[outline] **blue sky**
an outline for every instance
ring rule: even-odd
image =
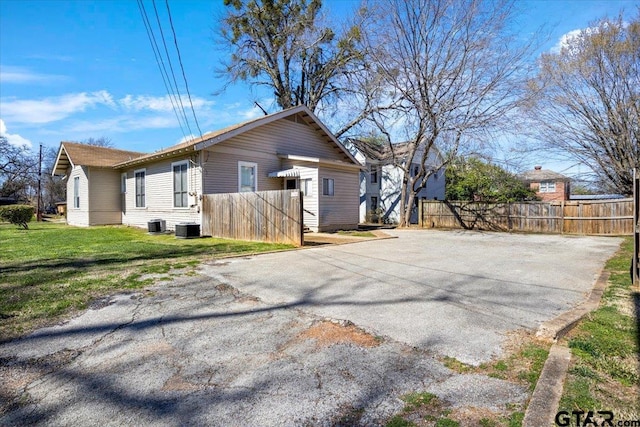
[[[0,132],[13,143],[57,147],[61,141],[108,137],[117,148],[148,152],[173,145],[190,132],[181,130],[170,103],[148,39],[136,0],[0,0]],[[169,0],[173,22],[196,114],[202,131],[211,131],[263,114],[253,105],[256,100],[271,112],[278,109],[267,91],[259,92],[246,85],[233,85],[222,94],[214,95],[225,83],[214,73],[228,53],[221,50],[215,41],[219,29],[218,19],[225,11],[221,0]],[[623,8],[628,16],[633,15],[640,2],[633,0],[518,0],[523,13],[519,23],[523,38],[540,25],[548,25],[552,34],[542,50],[552,49],[565,33],[587,27],[590,22],[605,15],[616,16]],[[347,0],[324,0],[330,17],[347,16],[360,2]],[[164,0],[156,0],[164,31],[170,31]],[[152,0],[143,0],[147,11],[154,20]],[[175,71],[184,92],[180,70]],[[174,40],[165,32],[171,48]],[[197,133],[192,119],[192,132]]]

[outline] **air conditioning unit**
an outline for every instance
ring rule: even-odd
[[[152,234],[164,233],[166,230],[166,221],[161,219],[153,219],[148,221],[148,232]]]
[[[179,223],[175,225],[175,238],[182,238],[186,239],[193,238],[200,238],[200,225],[195,223]]]

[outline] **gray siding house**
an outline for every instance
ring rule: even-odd
[[[401,195],[403,183],[403,172],[397,164],[406,164],[408,156],[406,152],[408,147],[406,143],[393,143],[393,150],[387,145],[378,145],[355,139],[348,139],[345,144],[363,167],[360,177],[360,200],[359,217],[361,222],[376,222],[380,221],[394,223],[399,221]],[[428,178],[426,186],[417,193],[411,216],[410,222],[414,224],[418,222],[417,204],[420,199],[439,200],[445,200],[445,177],[444,170],[441,166],[443,161],[438,150],[434,149],[430,152],[424,167],[434,173]],[[417,151],[411,161],[409,169],[411,176],[415,176],[423,152]]]
[[[62,141],[53,173],[68,176],[67,195],[68,208],[67,221],[70,225],[122,224],[146,228],[148,221],[158,218],[165,220],[168,229],[173,230],[176,223],[191,221],[201,223],[201,195],[206,194],[291,189],[300,189],[303,193],[305,226],[314,231],[324,231],[355,228],[358,223],[359,174],[361,166],[307,107],[300,106],[232,126],[150,154],[135,153]],[[91,150],[93,155],[77,155]]]

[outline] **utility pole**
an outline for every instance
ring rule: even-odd
[[[42,165],[42,151],[43,147],[42,143],[40,143],[39,152],[39,159],[38,182],[37,205],[36,211],[36,215],[37,221],[42,221],[41,202],[41,187]]]

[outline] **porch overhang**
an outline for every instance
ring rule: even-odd
[[[296,168],[292,168],[290,169],[282,170],[269,173],[268,176],[270,178],[296,178],[300,177],[300,170]]]

